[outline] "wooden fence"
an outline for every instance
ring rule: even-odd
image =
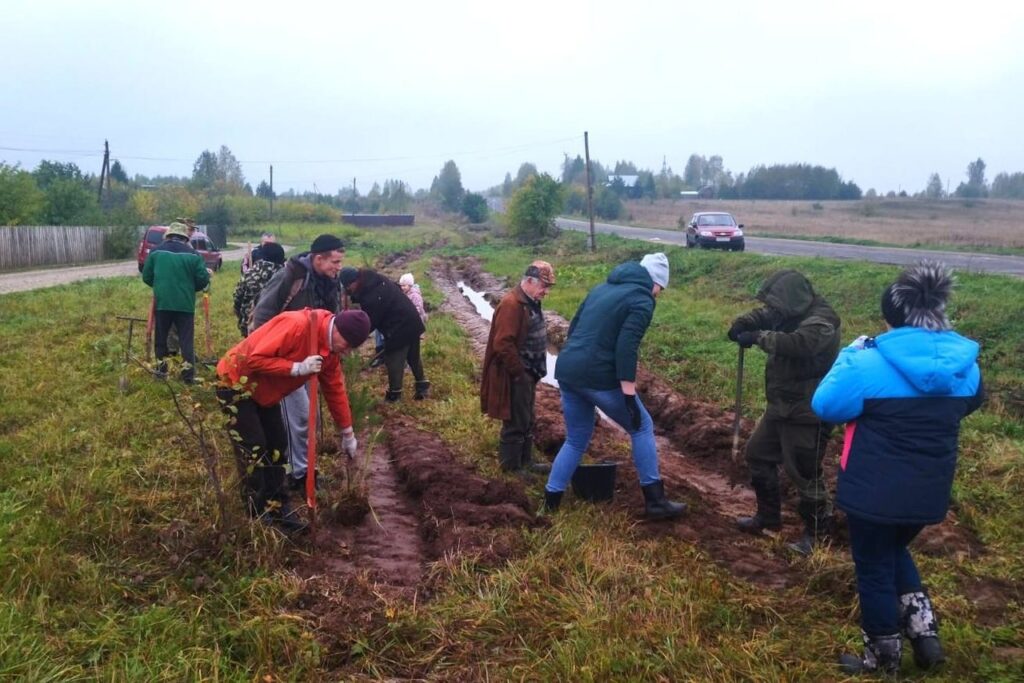
[[[106,228],[93,226],[2,226],[0,230],[0,271],[48,265],[60,265],[95,262],[103,260]]]

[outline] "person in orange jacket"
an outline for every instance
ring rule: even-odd
[[[242,496],[250,515],[289,533],[302,531],[306,526],[293,516],[287,505],[284,457],[288,438],[279,405],[283,398],[300,387],[314,374],[318,375],[329,410],[341,433],[341,451],[353,455],[357,446],[340,358],[365,342],[370,330],[370,320],[364,312],[355,310],[335,313],[321,309],[281,312],[226,353],[217,366],[219,381],[217,395],[230,419],[229,428],[242,481]],[[316,337],[315,352],[311,351],[314,333]]]

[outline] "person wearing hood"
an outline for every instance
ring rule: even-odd
[[[253,310],[251,329],[258,329],[282,312],[301,310],[305,308],[318,309],[336,313],[340,310],[340,288],[338,277],[345,254],[344,242],[334,235],[324,234],[314,239],[308,251],[292,257],[270,279],[263,288]],[[307,448],[309,413],[311,409],[306,383],[301,383],[279,403],[288,430],[287,451],[291,474],[289,482],[291,490],[301,490],[307,471]]]
[[[250,326],[254,326],[254,308],[257,300],[263,289],[277,271],[285,265],[285,253],[282,247],[275,243],[269,243],[253,253],[254,260],[251,267],[247,269],[237,283],[233,296],[234,309],[238,322],[238,326],[242,337],[247,337],[250,331]]]
[[[816,293],[805,276],[794,270],[781,270],[768,277],[755,297],[765,306],[736,318],[728,332],[727,338],[745,348],[757,346],[766,353],[765,384],[767,407],[746,444],[745,454],[757,503],[755,515],[737,518],[737,527],[746,533],[759,534],[765,529],[776,531],[781,529],[781,498],[778,470],[780,463],[799,494],[798,512],[804,524],[801,540],[788,546],[800,554],[809,555],[814,545],[830,535],[833,527],[832,507],[821,465],[833,425],[821,421],[810,408],[811,396],[837,356],[840,344],[840,319],[826,300]]]
[[[562,497],[591,439],[598,409],[625,430],[631,438],[632,453],[644,498],[646,516],[656,519],[677,517],[686,510],[686,504],[668,501],[659,472],[653,421],[637,393],[635,384],[639,347],[653,316],[657,296],[669,285],[669,261],[664,253],[645,255],[640,262],[628,262],[617,266],[603,283],[592,289],[573,317],[566,340],[555,364],[555,377],[559,384],[567,437],[553,462],[545,490],[545,507],[552,512],[559,507]]]
[[[982,404],[984,393],[978,359],[979,344],[953,331],[945,311],[953,285],[952,275],[942,263],[924,262],[903,272],[882,294],[881,309],[888,331],[874,338],[861,337],[844,349],[813,395],[812,408],[825,421],[847,423],[838,476],[836,503],[846,514],[860,605],[864,655],[843,654],[839,661],[847,674],[878,671],[892,674],[899,670],[903,635],[910,639],[916,664],[925,670],[944,662],[935,611],[907,546],[926,525],[939,523],[946,517],[957,460],[960,421]]]
[[[401,397],[405,365],[409,365],[415,380],[415,400],[427,399],[429,392],[430,383],[425,377],[420,352],[420,338],[425,332],[425,325],[415,305],[395,282],[372,269],[347,267],[342,269],[339,278],[347,294],[369,317],[373,327],[383,335],[384,345],[382,357],[388,373],[388,388],[385,395],[386,402],[397,402]]]

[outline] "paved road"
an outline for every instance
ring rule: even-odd
[[[137,261],[133,258],[132,261],[68,267],[59,267],[13,273],[0,274],[0,294],[50,287],[88,279],[138,275]],[[244,256],[245,248],[221,251],[223,261],[239,260]]]
[[[771,255],[802,256],[817,256],[836,259],[859,260],[900,265],[913,264],[924,258],[940,260],[959,271],[995,273],[1024,278],[1024,257],[1010,256],[954,251],[944,251],[889,247],[877,247],[799,240],[754,237],[748,236],[746,240],[746,248],[751,251]],[[595,232],[617,234],[621,237],[682,245],[686,243],[683,231],[643,228],[609,224],[595,223]],[[556,220],[560,228],[589,232],[589,222],[560,218]]]

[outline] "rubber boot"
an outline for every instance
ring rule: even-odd
[[[393,403],[397,402],[401,399],[402,389],[396,390],[387,389],[384,399],[386,403]]]
[[[534,451],[532,438],[528,438],[524,440],[521,453],[521,464],[523,469],[529,472],[537,474],[548,474],[551,470],[551,464],[535,461],[533,457]]]
[[[658,480],[650,484],[641,487],[645,501],[645,513],[648,518],[655,519],[665,519],[678,517],[686,511],[687,507],[686,503],[679,503],[668,500],[664,492],[664,485],[662,480]]]
[[[798,505],[798,511],[804,522],[804,532],[799,540],[787,546],[790,550],[804,556],[809,556],[814,547],[826,541],[831,537],[834,527],[834,519],[829,508],[827,501],[801,501]]]
[[[915,663],[921,670],[929,670],[942,664],[945,660],[943,649],[938,636],[938,621],[931,601],[927,593],[923,590],[902,594],[899,598],[899,616],[902,633],[911,641]]]
[[[547,512],[555,512],[559,509],[564,491],[555,492],[549,491],[545,489],[545,498],[544,507]]]
[[[426,380],[415,382],[415,389],[414,400],[423,400],[429,397],[430,382]]]
[[[781,498],[777,483],[774,486],[760,479],[753,479],[752,486],[756,495],[757,511],[753,516],[737,517],[736,522],[737,528],[743,532],[758,535],[764,530],[777,531],[781,529]]]
[[[260,520],[263,524],[275,529],[290,537],[305,534],[309,529],[309,525],[298,517],[285,501],[280,506],[265,512],[260,516]]]
[[[839,664],[844,674],[851,675],[865,673],[880,672],[886,674],[895,674],[899,671],[902,652],[902,637],[900,633],[881,636],[869,636],[863,633],[864,651],[862,656],[850,653],[842,654],[839,659]]]
[[[499,463],[502,471],[509,472],[519,471],[522,467],[521,454],[522,456],[522,445],[519,443],[509,443],[501,442],[499,445]]]

